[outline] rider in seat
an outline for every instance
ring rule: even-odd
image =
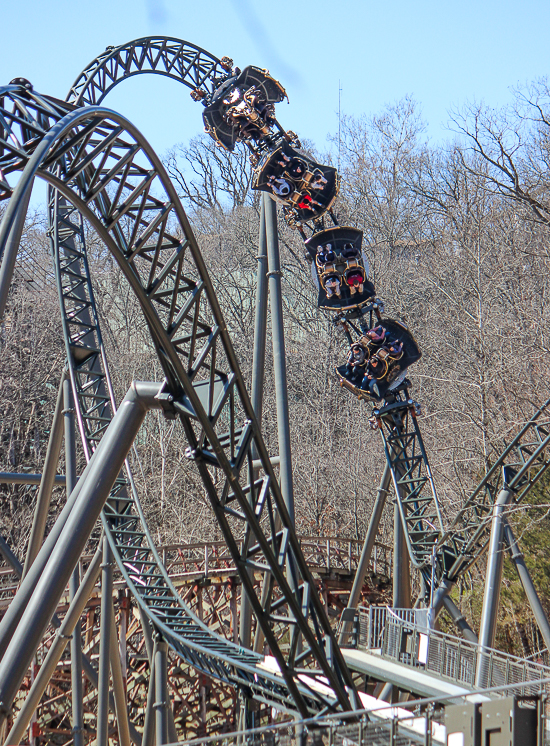
[[[378,357],[374,356],[369,359],[366,367],[365,374],[362,380],[360,387],[362,390],[367,391],[376,398],[380,399],[380,392],[378,386],[378,380],[383,378],[387,370],[387,364],[384,364]]]
[[[340,298],[341,294],[341,280],[339,274],[330,274],[324,281],[324,287],[327,297],[330,298],[335,295]]]
[[[345,278],[350,290],[350,295],[354,295],[358,290],[359,294],[363,292],[364,284],[364,273],[361,268],[357,268],[347,272]]]
[[[328,263],[334,263],[336,259],[336,256],[334,252],[330,243],[325,244],[318,247],[317,254],[318,265],[324,265]]]
[[[351,345],[350,352],[349,352],[345,369],[346,375],[350,381],[360,376],[359,375],[363,376],[362,368],[366,365],[367,360],[366,351],[362,344],[358,342]]]
[[[352,243],[349,242],[344,244],[342,251],[343,258],[347,260],[359,257],[360,252],[358,248]]]

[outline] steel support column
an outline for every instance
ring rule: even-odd
[[[155,659],[155,720],[156,746],[161,746],[169,742],[168,719],[168,709],[170,705],[168,690],[168,682],[167,653],[168,647],[166,642],[161,639],[156,642]]]
[[[114,696],[117,725],[120,746],[130,746],[129,718],[128,717],[127,696],[124,684],[115,620],[114,607],[111,595],[110,613],[111,617],[110,628],[110,635],[109,654],[112,679],[112,687]],[[109,699],[107,696],[107,707],[109,704]]]
[[[17,593],[11,605],[15,608],[14,617],[20,620],[0,664],[0,723],[6,719],[18,689],[74,569],[113,485],[123,465],[128,452],[148,410],[162,407],[157,395],[162,385],[155,383],[133,383],[125,398],[98,446],[79,481],[80,489],[70,513],[57,533],[58,539],[52,551],[40,552],[31,569],[40,575],[28,602],[26,593]],[[24,601],[22,614],[20,608],[23,597]]]
[[[83,689],[82,678],[82,641],[80,619],[74,626],[71,642],[71,669],[72,729],[74,746],[83,746],[84,742]],[[76,485],[77,481],[76,451],[74,413],[74,405],[70,382],[64,372],[62,385],[63,393],[63,409],[65,452],[66,492],[68,497]],[[80,584],[79,569],[77,564],[69,582],[70,600],[74,599]],[[47,497],[47,507],[49,508],[51,488]],[[35,515],[38,515],[39,507],[38,501]]]
[[[371,515],[361,554],[355,575],[353,584],[347,606],[355,608],[360,600],[361,592],[370,562],[381,518],[385,505],[391,479],[391,470],[388,464],[386,463],[384,470],[377,492],[372,514]]]
[[[292,468],[289,410],[284,329],[282,287],[282,276],[278,238],[277,209],[276,203],[267,193],[263,193],[262,198],[264,204],[266,237],[267,244],[269,297],[271,316],[273,359],[277,417],[279,455],[280,461],[279,480],[281,493],[293,527],[295,524],[295,513]],[[297,595],[298,590],[292,573],[287,563],[287,576],[293,593]],[[264,588],[269,585],[266,574],[264,581]],[[293,637],[291,633],[291,646]]]
[[[153,657],[154,645],[151,624],[148,618],[141,607],[142,606],[138,606],[139,614],[143,633],[146,652],[150,668],[153,664]]]
[[[534,615],[538,626],[546,647],[550,651],[550,625],[525,562],[523,554],[519,548],[517,541],[510,526],[506,520],[504,520],[504,540],[507,545],[510,557],[513,563]]]
[[[55,483],[63,435],[63,422],[62,411],[64,407],[64,393],[67,380],[67,371],[63,370],[60,383],[44,464],[43,471],[38,492],[32,526],[23,571],[23,576],[27,575],[28,571],[40,549],[42,544],[50,505],[52,490]],[[76,483],[76,479],[67,490],[67,496],[69,496]]]
[[[262,195],[259,231],[259,244],[257,273],[255,319],[252,376],[251,401],[257,420],[261,425],[263,404],[263,392],[265,368],[265,351],[266,347],[268,284],[267,273],[268,266],[266,228],[266,216],[265,199]],[[242,593],[239,630],[240,643],[247,648],[251,648],[251,624],[252,612],[250,602],[246,593]],[[254,453],[255,459],[258,454]]]
[[[478,688],[487,686],[486,678],[487,672],[485,650],[494,646],[503,562],[503,533],[505,512],[513,496],[513,491],[506,486],[500,492],[493,507],[491,531],[488,555],[479,639],[479,647],[480,659],[477,667],[475,684]]]
[[[108,746],[109,740],[109,713],[108,700],[110,676],[110,660],[111,640],[113,579],[112,568],[112,553],[106,536],[103,536],[103,552],[101,594],[100,642],[99,653],[99,672],[96,746]],[[115,706],[118,704],[115,697]]]
[[[411,605],[410,590],[410,571],[408,550],[400,513],[397,504],[394,505],[394,533],[393,556],[393,598],[392,602],[394,608],[409,608]]]
[[[143,734],[142,739],[142,746],[154,746],[155,738],[155,721],[154,717],[155,713],[154,707],[155,701],[155,684],[156,680],[155,675],[156,644],[155,642],[150,661],[150,671],[147,698],[144,720]]]
[[[356,571],[348,602],[348,608],[356,608],[360,600],[361,592],[369,565],[381,518],[385,505],[391,478],[391,470],[387,461],[383,473],[378,489],[366,534],[361,554]],[[340,644],[343,644],[344,637],[349,631],[350,622],[344,622],[340,636]]]
[[[7,738],[7,743],[17,745],[23,737],[33,714],[40,701],[47,686],[66,647],[69,638],[83,611],[92,592],[101,569],[101,550],[98,550],[94,556],[56,634],[55,638],[37,675]]]
[[[280,474],[279,478],[282,495],[292,522],[295,522],[294,496],[293,489],[290,433],[284,331],[280,258],[278,238],[277,215],[276,202],[268,195],[263,192],[262,199],[264,203],[268,260],[269,293],[271,317],[277,416],[280,465]]]

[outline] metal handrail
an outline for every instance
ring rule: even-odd
[[[539,681],[550,678],[550,667],[494,649],[483,648],[472,642],[428,628],[427,610],[405,609],[392,609],[388,607],[359,607],[355,613],[354,635],[346,641],[349,646],[355,642],[357,649],[379,650],[382,656],[414,668],[433,673],[452,682],[474,687],[477,671],[481,667],[483,688],[529,682],[534,684],[525,692],[534,694],[540,691]],[[550,694],[550,687],[545,683],[544,688]]]

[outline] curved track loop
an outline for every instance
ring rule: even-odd
[[[212,676],[244,687],[249,696],[304,714],[335,708],[350,709],[349,693],[353,685],[297,541],[250,404],[224,321],[201,255],[176,194],[157,157],[129,121],[109,110],[98,108],[76,109],[9,86],[0,90],[0,163],[6,175],[29,161],[6,212],[0,238],[5,239],[17,210],[17,203],[36,173],[59,191],[61,198],[49,206],[59,216],[59,283],[62,290],[68,350],[73,367],[72,376],[80,406],[79,423],[90,453],[108,425],[113,408],[100,335],[89,294],[90,288],[85,255],[80,249],[81,217],[90,222],[121,267],[141,306],[167,380],[163,396],[171,417],[178,414],[189,443],[189,456],[194,459],[256,618],[281,675],[258,668],[262,658],[211,633],[180,601],[151,543],[130,479],[120,478],[105,509],[104,520],[115,555],[131,589],[151,620],[181,657]],[[269,572],[272,603],[264,609],[248,575],[249,571]],[[255,480],[252,465],[253,448],[261,459],[264,476]],[[290,628],[290,643],[284,651],[278,641]],[[297,593],[293,593],[284,568],[288,567]],[[49,107],[43,128],[39,125],[46,102]],[[16,153],[10,145],[12,134],[18,135]],[[324,678],[311,688],[313,678]],[[59,121],[46,132],[56,117]]]
[[[164,75],[180,82],[192,89],[202,89],[212,93],[217,77],[228,72],[220,66],[220,60],[203,49],[183,40],[163,36],[141,38],[117,47],[108,47],[104,53],[92,61],[81,73],[71,88],[66,101],[78,106],[99,104],[110,90],[125,79],[143,73],[154,73]]]
[[[512,504],[519,504],[539,480],[550,466],[550,399],[548,399],[521,429],[514,439],[504,450],[470,496],[439,543],[437,549],[437,568],[438,580],[447,579],[452,583],[456,581],[460,575],[473,565],[486,549],[490,538],[492,511],[500,490],[505,486],[511,489],[513,494]]]

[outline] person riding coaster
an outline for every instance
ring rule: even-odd
[[[349,227],[335,226],[316,233],[304,242],[308,253],[307,259],[312,263],[312,277],[319,290],[318,306],[327,311],[347,311],[365,306],[373,302],[375,295],[374,285],[368,278],[368,265],[366,257],[361,251],[362,235],[360,230]],[[327,292],[326,283],[329,275],[338,275],[340,282],[340,293]]]
[[[406,369],[421,357],[421,353],[413,336],[403,323],[390,319],[383,319],[376,326],[364,332],[360,339],[351,344],[345,364],[337,367],[336,372],[341,384],[347,388],[360,398],[367,398],[381,401],[389,391],[398,386],[404,377]]]
[[[206,132],[221,146],[232,152],[239,141],[244,142],[253,153],[272,137],[283,132],[275,116],[275,104],[282,102],[287,96],[283,87],[265,70],[250,65],[243,70],[221,66],[228,71],[227,77],[221,80],[211,96],[198,89],[192,92],[194,100],[201,100],[205,106],[203,113],[203,120]]]
[[[331,207],[338,193],[339,187],[339,178],[335,168],[317,163],[304,153],[292,148],[285,136],[281,136],[265,149],[254,171],[252,189],[269,192],[283,205],[285,218],[290,226],[297,228],[310,221],[320,219]],[[291,186],[290,191],[284,195],[274,190],[273,185],[281,178]]]

